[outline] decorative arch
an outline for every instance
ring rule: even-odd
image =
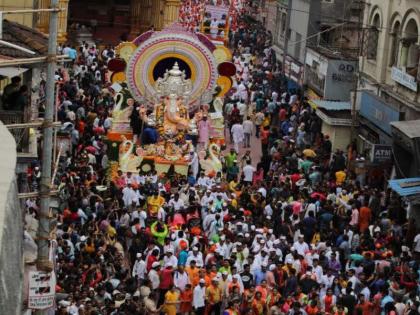
[[[401,51],[400,66],[405,67],[408,72],[415,71],[418,67],[419,58],[418,57],[418,47],[420,31],[420,11],[415,8],[411,8],[406,12],[402,21],[401,35],[402,37],[401,45],[402,45]]]
[[[383,16],[381,8],[377,5],[375,5],[371,10],[369,17],[368,24],[368,25],[373,26],[374,18],[375,20],[376,16],[379,16],[379,23],[378,27],[379,29],[382,28]]]
[[[398,12],[394,12],[391,17],[390,20],[389,26],[390,32],[393,32],[395,27],[396,23],[399,23],[400,25],[400,29],[401,31],[402,19],[403,19],[401,14]]]
[[[407,25],[412,19],[415,20],[418,27],[420,26],[420,11],[416,8],[410,8],[404,15],[401,22],[403,31],[406,29]]]
[[[370,13],[368,22],[369,28],[367,35],[367,59],[373,60],[377,60],[377,55],[379,43],[379,37],[382,26],[382,11],[378,6],[374,6]]]
[[[394,12],[391,17],[389,25],[389,34],[390,38],[389,51],[389,59],[388,66],[390,67],[399,65],[398,64],[399,51],[400,45],[400,41],[402,34],[402,17],[400,13],[398,12]]]

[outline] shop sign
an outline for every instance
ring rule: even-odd
[[[393,67],[391,73],[391,77],[393,80],[406,87],[413,91],[417,92],[418,86],[417,87],[417,82],[415,77],[410,75],[404,71],[403,71],[396,67]]]
[[[376,126],[389,135],[391,135],[391,128],[390,123],[394,121],[399,121],[400,115],[399,111],[396,110],[389,106],[385,103],[378,97],[368,92],[363,91],[361,97],[361,103],[360,114]]]
[[[355,79],[354,73],[355,69],[354,65],[350,63],[342,63],[337,67],[339,71],[333,71],[332,75],[332,79],[333,81],[349,83],[353,83]]]
[[[28,307],[30,309],[35,309],[42,310],[50,308],[54,306],[55,296],[55,288],[56,282],[54,273],[48,273],[40,271],[29,272],[29,284]]]
[[[373,163],[378,163],[389,162],[392,158],[392,146],[390,145],[374,144],[372,148],[371,161]]]
[[[285,75],[290,79],[291,79],[301,86],[303,85],[303,74],[304,70],[303,66],[296,63],[293,60],[290,56],[286,56],[285,69]]]

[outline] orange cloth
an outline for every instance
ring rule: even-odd
[[[181,293],[181,297],[180,312],[183,313],[187,313],[192,311],[192,304],[193,296],[193,292],[191,289],[187,289]]]
[[[186,267],[186,271],[189,276],[189,279],[192,286],[193,287],[195,288],[199,283],[200,278],[199,277],[199,268],[195,267],[193,270],[191,267]]]
[[[370,221],[372,217],[371,209],[367,207],[361,207],[359,213],[359,228],[361,233],[362,233],[368,229]]]

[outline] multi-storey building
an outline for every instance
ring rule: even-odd
[[[420,119],[420,111],[418,81],[419,53],[420,1],[412,0],[366,0],[363,23],[364,28],[363,37],[363,49],[359,64],[360,77],[357,91],[359,111],[359,119],[361,123],[359,130],[359,149],[363,151],[371,151],[371,147],[380,147],[388,152],[392,152],[398,161],[400,155],[404,157],[406,169],[402,166],[396,168],[400,175],[408,176],[420,172],[409,169],[417,155],[411,142],[413,138],[412,135],[404,135],[405,128],[396,129],[389,124],[393,122]],[[393,158],[388,153],[388,158]]]

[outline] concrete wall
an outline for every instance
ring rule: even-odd
[[[23,215],[17,197],[17,186],[15,178],[16,156],[16,147],[15,140],[4,125],[0,121],[0,152],[2,152],[0,159],[0,192],[0,294],[0,314],[11,315],[16,314],[21,314],[22,293],[23,271],[23,261],[22,257],[23,251],[22,243],[23,237]]]
[[[357,68],[356,61],[336,60],[329,60],[328,65],[328,71],[326,77],[325,93],[324,97],[325,99],[341,101],[350,101],[350,91],[354,89],[356,80],[356,76]]]
[[[332,149],[334,152],[337,148],[338,149],[345,151],[350,141],[349,141],[351,133],[351,131],[350,127],[344,126],[332,126],[323,121],[322,125],[322,129],[321,132],[325,135],[329,135],[331,143],[332,143]]]

